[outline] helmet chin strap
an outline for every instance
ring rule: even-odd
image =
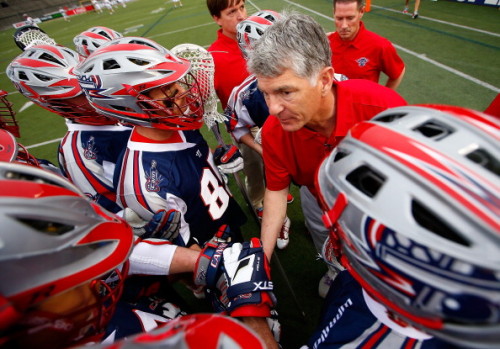
[[[381,322],[393,330],[405,336],[419,340],[425,340],[434,337],[419,330],[407,323],[402,320],[398,319],[394,319],[393,314],[385,307],[374,299],[363,289],[362,291],[364,299],[371,313]]]

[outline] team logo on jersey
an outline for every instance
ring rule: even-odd
[[[102,83],[100,77],[96,75],[92,75],[88,76],[84,75],[79,75],[78,80],[82,89],[86,95],[90,98],[100,98],[104,99],[111,98],[101,94],[101,92],[107,90],[104,88],[102,88]]]
[[[160,190],[160,183],[162,182],[163,178],[159,172],[157,168],[157,163],[154,159],[151,162],[151,167],[148,173],[144,174],[146,175],[146,182],[145,186],[147,191],[150,192],[159,192]]]
[[[363,67],[367,65],[366,64],[370,61],[365,57],[362,57],[356,60],[356,61],[359,67]]]
[[[95,139],[92,135],[92,138],[91,136],[85,145],[84,143],[84,157],[88,160],[96,160],[97,158],[97,151],[95,145]]]

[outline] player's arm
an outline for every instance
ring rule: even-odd
[[[242,322],[254,331],[264,342],[267,349],[271,349],[278,348],[278,344],[275,339],[273,334],[270,329],[268,324],[266,318],[258,317],[242,317],[244,318],[239,318]]]
[[[394,79],[388,78],[387,82],[385,86],[394,90],[398,89],[397,88],[400,84],[404,76],[406,67],[402,69],[401,73],[398,78]]]
[[[287,187],[278,191],[273,191],[266,188],[264,198],[264,205],[265,209],[263,213],[263,217],[261,227],[261,239],[266,256],[270,261],[282,226],[285,219],[287,207],[287,197],[289,188]]]
[[[239,141],[254,150],[262,156],[262,147],[260,144],[256,143],[254,138],[250,132],[246,134],[245,134],[241,137]]]

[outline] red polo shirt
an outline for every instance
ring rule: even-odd
[[[358,33],[354,39],[350,41],[345,41],[341,39],[337,32],[329,33],[328,36],[332,53],[332,65],[336,73],[344,74],[350,79],[366,79],[379,83],[380,72],[382,72],[392,79],[398,79],[404,68],[404,63],[398,54],[390,41],[366,29],[362,21]]]
[[[328,138],[316,132],[304,127],[298,131],[292,132],[284,131],[278,119],[273,116],[268,117],[263,127],[262,144],[266,178],[266,186],[268,190],[276,191],[287,188],[292,181],[298,185],[306,185],[316,197],[316,190],[314,184],[315,174],[323,160],[333,149],[347,133],[349,129],[357,123],[371,118],[385,109],[407,104],[403,98],[393,90],[373,82],[365,80],[348,80],[334,83],[334,89],[336,89],[336,125],[332,135]]]
[[[217,33],[218,37],[207,50],[211,53],[214,59],[215,71],[214,84],[217,95],[221,102],[223,109],[225,109],[230,95],[234,87],[240,85],[249,74],[246,67],[246,62],[236,40],[230,38],[222,33],[222,29],[219,29]]]

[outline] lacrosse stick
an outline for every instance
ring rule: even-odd
[[[16,137],[20,138],[19,126],[15,117],[15,113],[13,109],[13,104],[6,98],[7,92],[3,90],[0,90],[0,128],[8,131]]]
[[[226,117],[217,111],[217,103],[218,99],[214,87],[214,64],[212,55],[207,50],[200,46],[195,44],[186,43],[178,45],[171,49],[171,52],[178,57],[186,59],[191,62],[191,72],[197,81],[200,89],[200,93],[204,104],[204,121],[208,128],[213,132],[218,144],[222,146],[226,145],[217,124],[226,121]],[[244,184],[238,174],[235,172],[234,177],[237,185],[251,211],[254,212],[253,208]]]
[[[23,51],[32,46],[45,44],[50,45],[56,45],[56,42],[51,38],[41,29],[37,27],[33,26],[25,26],[16,30],[13,37],[16,44]]]
[[[215,69],[212,55],[205,49],[198,45],[186,43],[178,45],[171,49],[171,52],[178,57],[186,59],[191,62],[191,72],[197,80],[202,98],[204,102],[204,121],[207,126],[214,134],[218,144],[222,146],[226,145],[218,127],[218,123],[224,122],[227,118],[217,111],[217,103],[218,99],[215,92],[214,83],[214,73]],[[276,253],[273,253],[274,260],[279,270],[300,313],[305,317],[305,313],[302,308],[278,257]],[[256,214],[243,182],[238,173],[233,173],[235,181],[251,212],[256,221],[258,226],[260,226],[260,222]]]

